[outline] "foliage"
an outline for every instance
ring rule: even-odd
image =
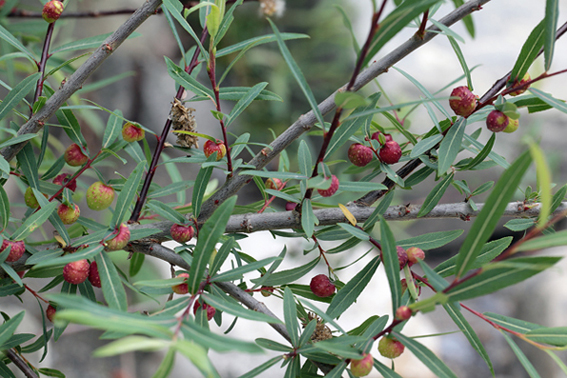
[[[331,74],[348,83],[318,105],[321,88],[312,86],[313,67],[301,67],[289,45],[301,44],[306,34],[281,30],[277,18],[267,18],[264,31],[249,37],[235,29],[232,21],[253,9],[242,1],[216,0],[182,3],[176,0],[148,0],[116,32],[73,41],[53,33],[65,29],[66,9],[58,20],[40,28],[17,0],[0,1],[0,73],[5,94],[0,106],[1,150],[0,214],[3,240],[0,256],[0,296],[29,300],[28,291],[42,305],[43,331],[39,336],[17,332],[26,313],[5,314],[0,330],[0,375],[11,378],[18,369],[30,376],[64,376],[56,369],[34,366],[24,358],[61,336],[70,322],[102,330],[111,341],[93,353],[99,358],[135,351],[163,351],[164,357],[153,377],[168,377],[177,354],[186,357],[205,377],[219,377],[208,350],[258,354],[270,349],[279,355],[259,363],[242,377],[253,377],[279,363],[284,377],[344,376],[351,361],[362,359],[382,337],[393,337],[438,377],[456,376],[441,358],[403,330],[414,314],[444,309],[494,375],[491,359],[462,309],[486,321],[501,333],[531,377],[538,374],[511,335],[547,352],[564,372],[567,368],[552,350],[567,348],[566,327],[548,327],[470,308],[461,301],[481,297],[525,280],[554,266],[561,258],[542,255],[540,249],[567,244],[566,231],[554,232],[553,225],[566,215],[564,200],[567,185],[555,190],[545,155],[537,143],[528,139],[515,160],[508,162],[495,152],[496,133],[485,144],[474,124],[485,121],[490,111],[501,111],[511,123],[527,108],[530,113],[554,108],[567,114],[565,102],[529,85],[564,72],[551,70],[557,33],[558,1],[547,0],[544,17],[527,38],[511,70],[475,102],[472,115],[452,116],[445,90],[463,82],[472,91],[474,72],[466,63],[461,37],[449,27],[462,19],[473,38],[475,33],[472,13],[491,0],[453,1],[455,8],[439,19],[441,0],[373,1],[372,27],[362,46],[358,46],[347,11],[336,7],[356,53],[355,66],[347,73],[344,61]],[[164,70],[178,89],[160,137],[149,128],[125,117],[121,109],[108,109],[84,97],[85,81],[150,16],[169,24],[182,58],[165,56]],[[304,115],[286,129],[272,124],[273,141],[265,145],[266,134],[239,127],[239,133],[230,133],[228,128],[288,97],[272,91],[269,75],[249,84],[233,86],[248,54],[264,43],[273,45],[280,63],[295,81],[293,102],[300,100]],[[454,80],[443,77],[443,89],[433,93],[407,72],[395,68],[422,92],[421,98],[393,104],[389,87],[372,90],[366,85],[413,51],[433,38],[447,38],[464,75]],[[438,204],[451,186],[464,195],[464,219],[476,218],[458,253],[432,269],[412,247],[428,250],[446,245],[461,235],[463,230],[443,230],[397,241],[389,221],[397,218],[428,219],[443,207]],[[274,235],[307,240],[306,261],[286,270],[279,266],[289,258],[287,246],[278,255],[259,260],[241,248],[239,241],[259,229],[270,230]],[[379,273],[387,276],[392,312],[369,316],[360,326],[347,332],[341,326],[342,318]],[[242,340],[218,332],[218,326],[235,317],[266,323],[287,340],[286,345],[271,339]],[[430,176],[437,182],[419,207],[391,207],[394,191],[413,190]],[[191,102],[211,103],[210,123],[220,126],[221,140],[207,134],[196,124]],[[330,278],[324,297],[296,281],[310,279],[313,268],[325,264]],[[519,241],[489,239],[506,211],[519,218],[506,223],[508,229],[525,232]],[[496,183],[488,181],[473,190],[462,176],[498,166],[501,174]],[[171,277],[144,277],[142,273],[155,258],[177,266]],[[411,116],[420,107],[430,115],[430,130],[422,134],[409,131]],[[144,315],[131,310],[135,295],[153,299],[161,307]],[[347,160],[347,149],[355,142],[371,159],[355,166]],[[276,315],[255,297],[259,293],[281,299],[283,314]],[[367,256],[366,265],[347,282],[341,282],[341,271]],[[385,48],[394,37],[406,34],[409,27],[415,35],[392,52]],[[258,0],[267,17],[277,13],[282,0]],[[238,200],[237,194],[249,182],[257,188],[255,201]],[[529,167],[536,165],[538,190],[522,186]],[[540,54],[544,59],[544,72],[532,79],[525,76]],[[394,368],[375,360],[373,367],[385,377],[399,377]],[[76,223],[68,224],[69,215],[61,212],[76,205],[84,208]],[[25,282],[31,277],[45,280],[41,290],[33,290]],[[83,205],[87,186],[100,180],[87,194],[97,216]],[[168,172],[171,184],[157,184],[155,172]],[[89,87],[99,89],[126,77],[119,75]],[[227,177],[220,188],[210,184],[214,172]],[[123,162],[122,174],[111,176],[107,167]],[[344,266],[333,266],[327,256],[342,254]],[[75,156],[68,156],[60,139],[75,145]],[[185,180],[180,171],[198,169],[195,180]],[[361,243],[371,249],[364,256],[351,253]],[[177,144],[164,151],[168,135],[177,136]],[[182,241],[174,250],[161,245],[171,239]],[[128,269],[117,262],[120,255],[129,253]],[[204,139],[211,150],[202,151],[195,142]],[[286,212],[273,204],[275,200],[287,201]],[[26,254],[18,256],[19,241],[25,242]],[[97,132],[95,124],[106,116],[106,125]],[[484,205],[472,198],[488,192]],[[88,271],[79,268],[84,259],[91,264]],[[389,159],[401,162],[395,171]],[[100,149],[90,136],[100,137]],[[329,250],[321,242],[336,242]],[[142,35],[132,43],[146,43]],[[192,191],[189,204],[184,192]]]

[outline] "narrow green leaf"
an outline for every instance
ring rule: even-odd
[[[394,336],[405,346],[439,378],[457,378],[457,375],[453,372],[432,352],[420,343],[397,332],[393,332]]]
[[[567,366],[554,352],[549,350],[545,350],[545,351],[553,360],[559,367],[564,374],[565,375],[567,376]]]
[[[181,10],[183,9],[183,5],[179,2],[174,0],[164,0],[163,4],[171,14],[188,33],[193,39],[199,48],[201,53],[207,61],[209,59],[207,51],[203,46],[199,38],[190,25],[186,20],[181,14]]]
[[[551,191],[551,174],[543,152],[539,145],[532,141],[529,143],[529,147],[531,155],[536,167],[537,182],[540,195],[540,213],[538,219],[538,227],[542,227],[547,223],[550,212],[552,198]]]
[[[465,25],[466,28],[472,38],[476,37],[475,36],[475,30],[473,20],[471,15],[470,14],[466,16],[465,16],[462,20]],[[454,2],[456,9],[464,4],[464,0],[453,0],[453,4]]]
[[[384,185],[380,183],[369,182],[359,181],[341,181],[339,184],[339,188],[341,191],[354,192],[366,192],[374,190],[387,190],[388,188]]]
[[[300,370],[300,361],[299,356],[293,356],[288,364],[285,372],[283,378],[295,378],[299,376]]]
[[[452,173],[447,175],[441,180],[439,182],[427,196],[424,202],[419,211],[417,216],[420,217],[427,215],[438,203],[445,192],[450,185],[454,177],[454,173]]]
[[[264,280],[262,276],[260,279],[253,279],[252,282],[256,283],[261,281],[263,286],[277,286],[291,283],[306,275],[308,273],[317,265],[321,258],[316,258],[306,264],[295,268],[274,273],[271,274]]]
[[[284,317],[286,328],[290,337],[291,343],[294,347],[299,346],[299,323],[297,317],[297,312],[296,303],[292,292],[290,288],[286,287],[284,291]]]
[[[113,33],[106,33],[100,35],[77,40],[63,45],[55,48],[51,53],[54,54],[62,52],[74,51],[76,50],[93,49],[98,47]],[[134,32],[127,38],[133,38],[137,37],[141,35],[140,33]]]
[[[39,190],[39,176],[37,164],[35,154],[33,148],[30,144],[26,144],[22,149],[16,156],[21,169],[23,173],[26,177],[30,186],[34,188]]]
[[[64,374],[58,370],[49,368],[41,368],[37,371],[42,375],[43,375],[51,377],[61,378],[65,378],[65,374]]]
[[[510,236],[486,243],[479,254],[476,258],[474,263],[471,267],[471,269],[476,269],[488,263],[503,252],[512,242],[513,238]],[[446,277],[453,274],[455,269],[457,256],[453,256],[438,265],[435,269],[436,272],[443,277]]]
[[[293,58],[282,37],[278,29],[271,19],[267,18],[272,28],[282,55],[286,63],[290,69],[300,88],[304,94],[321,127],[325,125],[323,117],[318,107],[318,105],[310,88],[304,76],[299,67]]]
[[[410,158],[416,158],[420,155],[428,151],[438,144],[443,138],[442,134],[437,134],[430,137],[423,139],[416,144],[412,150],[410,154]]]
[[[394,196],[394,191],[392,190],[385,195],[367,220],[364,224],[363,229],[368,230],[375,225],[375,224],[380,218],[386,212],[392,201]]]
[[[376,359],[374,359],[374,368],[385,378],[404,378],[398,374],[394,371],[383,364]]]
[[[535,342],[549,344],[554,346],[563,347],[567,346],[567,327],[542,327],[530,331],[525,334],[527,338]]]
[[[238,267],[219,274],[211,278],[211,282],[221,282],[232,281],[243,278],[243,274],[251,271],[258,270],[270,263],[274,261],[279,259],[279,257],[270,257]]]
[[[487,353],[478,336],[472,327],[462,314],[460,310],[460,305],[453,303],[449,303],[444,305],[442,305],[452,319],[454,323],[458,326],[461,331],[465,336],[471,345],[485,362],[489,368],[494,377],[494,369],[491,361]]]
[[[181,191],[185,191],[194,186],[195,181],[191,180],[183,180],[185,181],[173,182],[173,183],[161,188],[153,190],[148,194],[148,198],[157,198],[177,193]],[[171,165],[166,165],[169,166]]]
[[[227,47],[221,49],[217,51],[216,56],[217,58],[231,54],[246,48],[251,45],[257,46],[268,43],[274,42],[277,40],[275,35],[271,34],[255,37],[239,42]],[[295,33],[280,33],[281,38],[285,40],[309,38],[309,36],[305,34]]]
[[[381,246],[382,248],[381,255],[388,280],[392,299],[393,311],[395,314],[396,309],[400,306],[402,293],[399,275],[400,268],[395,241],[393,234],[384,218],[380,218],[380,226]]]
[[[182,86],[186,89],[193,92],[193,93],[203,95],[214,101],[214,93],[208,88],[203,85],[168,58],[165,56],[166,64],[168,69],[168,73],[173,80],[178,84]],[[171,0],[165,0],[168,1],[173,1]]]
[[[147,164],[145,160],[138,163],[136,167],[132,172],[125,183],[117,199],[115,208],[112,219],[110,223],[110,228],[112,229],[120,225],[125,218],[131,204],[134,199],[135,199],[138,187],[140,183]]]
[[[188,284],[192,293],[197,292],[207,265],[218,241],[223,234],[229,218],[236,203],[237,197],[233,196],[220,205],[200,229],[198,240],[193,255],[193,260],[189,275]]]
[[[435,99],[433,95],[427,90],[423,84],[422,84],[408,73],[399,68],[395,67],[393,68],[403,75],[415,85],[427,98],[427,101],[423,103],[426,107],[428,106],[427,102],[432,102],[435,106],[447,119],[451,119],[451,115],[447,111],[440,103],[439,101]],[[436,117],[433,112],[430,112],[435,123],[437,123]],[[428,111],[429,113],[429,108]]]
[[[359,130],[365,130],[367,126],[369,127],[373,117],[370,115],[359,119],[352,119],[343,122],[339,128],[335,132],[332,137],[326,152],[325,157],[326,158],[330,156],[342,146]],[[361,107],[361,110],[370,110],[375,109],[378,101],[381,96],[381,92],[377,92],[368,97],[369,103],[363,107]]]
[[[492,160],[500,166],[506,169],[509,168],[510,164],[501,156],[493,151],[489,151],[488,155]],[[471,144],[479,150],[481,150],[486,146],[484,146],[479,142],[470,136],[465,133],[464,138],[466,142]],[[478,164],[482,163],[481,162],[480,160]]]
[[[277,363],[282,360],[283,356],[276,356],[246,373],[238,377],[239,378],[252,378],[257,376]]]
[[[537,56],[540,49],[544,45],[545,33],[545,20],[542,20],[531,32],[523,46],[511,72],[510,83],[518,82],[522,79]]]
[[[12,236],[12,240],[23,240],[37,228],[45,223],[50,216],[59,204],[54,201],[49,203],[49,205],[43,207],[28,217],[24,222],[17,230],[13,232]]]
[[[452,230],[448,231],[444,231],[429,233],[414,237],[402,240],[396,242],[397,246],[399,246],[405,249],[414,246],[422,249],[423,250],[433,249],[441,247],[451,242],[459,237],[464,231],[462,230]]]
[[[523,231],[535,225],[535,223],[534,219],[529,218],[527,219],[513,219],[507,222],[504,226],[506,228],[514,232]]]
[[[533,94],[549,105],[558,110],[564,113],[567,113],[567,104],[563,101],[555,98],[549,94],[540,90],[536,88],[529,88],[528,90]]]
[[[299,337],[298,347],[301,348],[311,341],[311,338],[317,327],[318,321],[318,319],[312,319],[308,324],[303,326],[303,331],[301,334],[300,339]]]
[[[168,378],[173,368],[174,363],[175,359],[175,350],[172,346],[166,354],[157,369],[152,378]]]
[[[11,45],[15,47],[15,48],[29,56],[32,60],[35,60],[34,56],[27,48],[23,46],[19,40],[15,37],[7,30],[2,26],[0,24],[0,39],[4,40]],[[35,74],[33,74],[39,76],[39,73]],[[2,118],[1,116],[0,119]]]
[[[193,342],[178,338],[173,345],[175,349],[187,358],[202,372],[204,377],[219,378],[218,374],[214,368],[207,354],[207,350],[203,347]]]
[[[26,311],[22,311],[10,319],[4,322],[0,327],[0,346],[7,342],[14,333],[16,329],[23,319],[25,312]]]
[[[102,287],[104,297],[109,307],[120,310],[125,311],[127,310],[127,297],[119,275],[115,266],[107,253],[103,251],[94,256],[96,261]]]
[[[486,316],[490,320],[497,324],[507,328],[515,332],[523,333],[524,334],[530,331],[541,327],[540,325],[522,320],[517,319],[494,313],[486,312],[482,315]]]
[[[473,91],[473,88],[471,74],[470,70],[467,64],[459,45],[459,44],[454,40],[459,38],[454,38],[448,35],[448,39],[455,53],[464,72],[467,79],[467,84],[470,90]],[[464,43],[464,39],[460,42]]]
[[[369,235],[365,232],[349,224],[343,223],[338,223],[337,225],[343,229],[348,232],[353,236],[363,241],[368,241],[369,239]]]
[[[102,148],[108,148],[121,133],[122,127],[122,119],[118,117],[122,116],[122,112],[118,109],[115,109],[113,113],[109,116],[104,133],[103,137]]]
[[[312,208],[312,204],[310,199],[305,199],[303,202],[301,217],[301,221],[302,227],[307,237],[312,237],[315,225],[319,223],[319,222],[314,213]]]
[[[147,207],[154,212],[169,221],[179,224],[183,224],[186,222],[186,218],[180,213],[174,209],[164,203],[156,200],[152,200],[147,203]]]
[[[54,266],[63,266],[71,262],[72,262],[84,259],[89,259],[93,257],[97,254],[103,249],[102,245],[97,243],[86,248],[71,254],[66,254],[65,256],[45,259],[38,261],[35,265],[33,269],[49,267]]]
[[[306,140],[302,140],[299,147],[298,152],[298,162],[301,174],[305,176],[310,176],[310,172],[312,171],[312,159],[310,150],[305,141]]]
[[[209,267],[209,275],[213,278],[224,263],[233,249],[234,243],[234,237],[229,237],[223,244],[216,255]]]
[[[559,0],[547,0],[546,3],[545,17],[544,21],[545,25],[544,42],[544,49],[545,71],[549,70],[551,65],[554,52],[556,36],[556,30],[559,12]]]
[[[449,130],[441,143],[438,152],[438,175],[444,174],[450,168],[457,156],[461,147],[461,144],[464,136],[466,124],[466,118],[461,117]]]
[[[357,359],[361,359],[362,355],[360,351],[350,346],[351,342],[340,342],[345,337],[341,336],[342,337],[319,341],[314,344],[315,347],[326,351],[336,355],[340,357],[346,358]]]
[[[0,149],[8,146],[20,143],[27,141],[36,137],[38,135],[31,133],[33,134],[29,134],[19,135],[15,136],[2,143],[0,143]]]
[[[503,173],[479,214],[461,247],[457,256],[456,271],[456,276],[461,277],[469,270],[475,259],[480,252],[483,246],[491,235],[502,215],[504,210],[515,191],[531,162],[530,154],[526,152],[517,158],[515,162]]]
[[[238,101],[229,114],[226,120],[225,126],[227,127],[256,99],[263,89],[267,86],[268,82],[264,82],[257,84],[253,87]]]
[[[462,37],[457,33],[448,27],[436,20],[430,17],[429,20],[431,23],[441,30],[441,34],[444,34],[450,40],[455,40],[460,42],[464,44],[465,42],[464,38]],[[472,88],[470,88],[471,90],[472,92]]]
[[[364,289],[368,284],[373,276],[380,263],[380,258],[376,256],[342,288],[336,293],[331,303],[326,312],[326,313],[330,318],[334,319],[341,315],[341,314],[353,304]],[[398,273],[399,271],[399,263],[398,265]],[[401,285],[400,287],[400,294],[401,292]],[[398,286],[399,284],[399,278],[398,280]]]
[[[93,357],[107,357],[135,351],[140,351],[155,352],[167,348],[171,341],[150,338],[143,336],[128,336],[105,345],[97,349],[93,353]]]
[[[4,186],[0,186],[0,215],[2,228],[1,228],[0,232],[4,231],[8,225],[9,221],[10,213],[10,202],[8,198],[7,194],[3,187]]]
[[[202,203],[206,190],[208,184],[214,167],[201,167],[198,173],[193,190],[192,199],[192,209],[194,218],[199,216]],[[215,161],[215,157],[211,156],[207,159],[207,162]]]
[[[256,177],[271,178],[276,178],[285,180],[294,179],[302,180],[303,179],[308,179],[309,177],[305,175],[301,175],[297,173],[291,172],[258,171],[254,170],[246,170],[239,173],[241,175],[251,175]]]
[[[551,234],[541,236],[527,241],[522,244],[515,250],[519,252],[522,251],[530,251],[559,246],[567,245],[567,231],[564,230]]]
[[[475,196],[483,193],[491,189],[494,184],[494,182],[492,181],[490,181],[483,184],[476,189],[471,193],[471,196]]]
[[[212,306],[216,309],[221,310],[229,314],[246,319],[268,323],[275,324],[284,324],[281,320],[265,314],[247,309],[238,304],[225,299],[221,299],[215,296],[204,294],[202,296],[206,303]]]
[[[56,111],[56,116],[59,122],[63,127],[64,130],[71,140],[79,146],[83,148],[87,147],[87,143],[81,131],[81,127],[77,119],[73,113],[71,109],[61,109],[61,108]]]
[[[483,272],[463,282],[447,292],[450,301],[460,301],[477,297],[492,293],[501,289],[525,280],[538,273],[553,266],[561,258],[540,256],[538,257],[527,257],[517,258],[495,263],[485,266]]]
[[[249,92],[250,88],[244,87],[222,87],[219,91],[219,96],[220,100],[235,101],[239,101]],[[264,89],[259,93],[255,99],[256,101],[260,100],[267,101],[276,101],[283,102],[283,100],[280,96],[273,92]],[[196,95],[195,97],[192,97],[190,101],[198,101],[209,100],[209,97]]]
[[[129,271],[129,277],[133,277],[137,275],[141,269],[145,260],[145,255],[141,253],[134,253],[131,258],[130,260]]]
[[[207,329],[202,327],[191,320],[185,320],[182,325],[181,329],[186,339],[192,340],[198,344],[220,352],[233,351],[235,350],[244,353],[261,353],[264,351],[254,343],[243,341],[214,333]]]
[[[535,369],[533,365],[518,346],[512,339],[505,331],[501,331],[502,334],[524,368],[528,374],[532,378],[540,378],[540,376]]]
[[[329,373],[325,374],[325,377],[330,378],[341,378],[343,373],[346,369],[347,365],[346,361],[342,361],[334,367]]]
[[[280,352],[284,352],[286,353],[291,351],[292,349],[290,346],[282,344],[272,340],[262,338],[258,338],[254,340],[258,345],[264,348],[271,350]]]
[[[210,7],[209,12],[206,18],[207,21],[206,24],[209,31],[210,36],[214,39],[219,29],[220,24],[222,17],[222,15],[219,7],[215,5],[214,5]]]

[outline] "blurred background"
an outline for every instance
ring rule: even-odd
[[[86,84],[82,96],[110,109],[121,109],[126,117],[159,134],[167,118],[176,89],[166,70],[164,55],[179,63],[181,54],[163,15],[155,15],[138,30],[141,36],[129,40],[88,80],[89,84],[112,78],[121,79],[91,92]],[[370,0],[330,1],[286,0],[284,13],[275,20],[280,32],[306,33],[311,38],[288,41],[288,46],[320,102],[349,80],[356,59],[352,38],[344,25],[343,11],[353,25],[356,42],[361,46],[368,32],[372,9]],[[461,22],[451,28],[466,40],[461,46],[469,67],[476,67],[472,74],[475,94],[481,95],[511,69],[527,36],[544,16],[545,0],[493,0],[474,14],[475,38],[471,38]],[[269,143],[309,109],[275,43],[254,47],[235,65],[223,86],[251,86],[262,81],[270,82],[267,88],[282,97],[283,102],[256,102],[239,118],[230,131],[236,135],[249,131],[255,143]],[[98,338],[101,333],[71,324],[59,341],[51,345],[47,358],[41,365],[59,369],[71,377],[151,377],[163,357],[158,354],[135,353],[114,358],[96,359],[90,357],[91,351],[107,342]],[[548,326],[566,326],[564,315],[567,311],[566,263],[552,270],[497,294],[468,302],[479,312],[491,311]],[[524,138],[534,138],[544,149],[558,187],[565,183],[565,115],[555,110],[533,114],[521,109],[520,129],[514,134],[498,135],[495,150],[511,161],[526,148]],[[396,65],[414,77],[431,92],[438,92],[463,73],[447,38],[439,36]],[[433,350],[461,377],[488,377],[491,373],[461,333],[419,339]],[[373,314],[388,314],[391,306],[388,284],[380,269],[368,288],[339,321],[349,331]],[[279,269],[287,269],[308,261],[302,252],[313,244],[297,239],[275,238],[263,231],[240,242],[241,249],[258,259],[279,254],[285,244],[289,255]],[[468,317],[491,357],[497,377],[528,377],[500,333],[477,318]],[[90,19],[67,19],[59,21],[53,45],[59,46],[70,41],[114,31],[127,17],[123,15]],[[256,1],[246,1],[235,13],[235,21],[220,47],[227,46],[248,38],[272,32]],[[360,91],[366,95],[376,92],[379,84],[392,103],[415,101],[424,95],[398,71],[391,70]],[[444,230],[463,229],[465,236],[471,222],[449,219],[390,223],[398,239]],[[211,358],[222,377],[236,377],[269,359],[269,355],[252,356],[235,353],[220,354],[211,351]],[[457,330],[441,308],[433,313],[418,315],[404,330],[410,336],[438,334]],[[91,151],[97,151],[107,116],[105,112],[85,111],[78,113]],[[4,27],[32,41],[41,40],[46,27],[43,20],[9,18]],[[70,3],[65,11],[107,10],[139,7],[140,1],[84,0]],[[266,325],[239,320],[229,335],[250,340],[256,336],[286,342]],[[542,377],[564,377],[545,353],[517,340]],[[197,102],[189,105],[196,108],[197,132],[220,137],[220,127],[210,114],[211,103]],[[397,189],[393,205],[420,204],[436,183],[431,176],[413,191]],[[396,371],[407,378],[432,376],[427,368],[407,352],[395,361]],[[158,169],[157,183],[165,185],[176,179],[195,179],[198,167],[194,164],[177,171],[167,165]],[[424,107],[419,107],[404,124],[413,133],[422,134],[434,126]],[[466,180],[472,188],[499,177],[503,169],[496,167],[480,172],[458,173],[458,179]],[[559,99],[567,99],[566,76],[558,76],[535,85]],[[458,251],[462,237],[445,247],[427,252],[427,261],[432,267]],[[149,260],[141,274],[145,279],[169,277],[169,265]],[[567,68],[567,36],[557,42],[552,72]],[[188,361],[179,356],[171,378],[200,376]],[[349,166],[344,149],[332,157],[343,162],[332,166],[334,173],[355,180],[360,174],[344,172]],[[407,29],[387,44],[374,59],[379,59],[410,37],[416,28]],[[344,265],[370,248],[366,246],[330,258],[334,266]],[[240,204],[261,200],[260,192],[251,184],[238,193]],[[340,271],[340,280],[346,282],[373,257],[372,253],[350,268]],[[133,167],[114,160],[103,171],[111,177],[117,172],[127,176]],[[132,310],[150,311],[158,306],[136,296],[131,296]],[[23,297],[28,322],[38,310],[35,301],[27,292]],[[460,203],[465,197],[450,187],[440,203]],[[70,142],[61,130],[53,147],[62,153]],[[467,133],[483,127],[479,140],[485,142],[490,135],[481,122],[467,126]],[[316,155],[321,142],[320,135],[303,136]],[[167,202],[183,204],[191,200],[190,194],[181,193],[167,198]],[[2,310],[11,313],[22,305],[17,301],[2,299]],[[432,18],[438,20],[455,8],[448,0]],[[281,315],[280,300],[256,296]],[[41,9],[37,1],[21,1],[17,8],[37,11]],[[538,59],[529,71],[533,78],[543,72],[543,59]],[[39,313],[36,323],[29,322],[22,331],[38,332],[41,328]],[[283,370],[273,367],[261,377],[283,377]],[[235,55],[219,59],[217,72],[221,73]],[[394,129],[386,118],[377,115],[374,120],[387,130]],[[530,171],[522,185],[536,186],[535,171]],[[559,25],[566,21],[567,3],[561,2]],[[219,332],[225,331],[233,320],[225,313]],[[178,27],[185,50],[194,44]],[[514,233],[499,226],[494,239]],[[222,184],[224,177],[218,172],[209,189]],[[295,143],[288,150],[294,168],[293,156],[299,144]],[[50,85],[56,88],[64,77],[56,75]],[[180,151],[166,150],[168,157],[184,156]],[[197,17],[190,16],[190,22],[200,34]],[[344,203],[354,198],[345,194],[335,200]],[[30,287],[41,287],[44,283],[30,279]],[[126,264],[126,256],[115,254],[116,261]],[[395,141],[406,142],[402,135],[393,132]],[[275,171],[279,165],[275,159],[267,168]],[[274,208],[283,210],[285,203],[274,201]],[[85,182],[77,195],[83,195],[90,182]],[[228,112],[234,103],[224,102],[223,111]],[[203,69],[198,79],[209,84]],[[546,253],[565,255],[563,248]],[[151,148],[155,145],[155,137],[147,136]],[[320,265],[311,275],[326,272]],[[12,192],[17,193],[23,189],[13,183]],[[449,96],[449,88],[442,91],[438,96]],[[486,196],[482,194],[475,202],[482,203]],[[383,95],[380,105],[388,106]],[[388,2],[386,14],[394,7]],[[173,144],[176,138],[171,135],[168,141]],[[251,146],[255,153],[262,147]],[[9,83],[15,78],[1,78]],[[300,283],[309,284],[306,276]],[[466,85],[464,78],[458,85]]]

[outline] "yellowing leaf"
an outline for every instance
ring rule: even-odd
[[[354,226],[358,225],[357,224],[357,221],[353,214],[343,205],[339,203],[338,205],[341,210],[350,223]]]

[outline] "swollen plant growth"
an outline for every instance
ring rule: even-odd
[[[3,97],[0,107],[0,228],[0,296],[41,304],[36,313],[2,311],[4,322],[0,326],[0,377],[13,377],[18,370],[28,377],[61,376],[65,368],[30,362],[29,354],[48,347],[53,350],[71,322],[104,331],[105,345],[93,351],[98,358],[136,351],[161,352],[163,357],[153,376],[168,377],[176,357],[188,359],[205,377],[221,377],[208,351],[254,353],[258,362],[241,377],[254,377],[273,367],[280,377],[400,376],[400,367],[392,362],[406,352],[414,355],[438,377],[457,377],[442,359],[404,327],[419,315],[445,311],[494,376],[493,361],[467,319],[477,317],[504,336],[532,377],[535,371],[514,340],[548,352],[549,362],[567,371],[555,350],[567,348],[567,328],[527,322],[474,308],[463,301],[481,297],[547,272],[562,256],[547,256],[541,249],[567,244],[566,233],[553,228],[567,213],[566,186],[554,182],[542,148],[533,136],[515,147],[514,160],[508,161],[496,152],[512,133],[522,129],[521,115],[555,109],[567,114],[565,102],[537,88],[547,80],[560,80],[567,67],[553,67],[554,43],[563,36],[567,24],[559,25],[558,1],[534,2],[532,8],[545,7],[545,17],[522,43],[513,66],[494,77],[492,88],[473,88],[474,70],[467,65],[463,39],[450,27],[462,22],[472,38],[475,34],[474,13],[489,12],[488,0],[372,0],[371,24],[361,44],[337,55],[353,58],[351,70],[331,72],[345,83],[318,105],[304,70],[287,46],[309,44],[306,34],[288,32],[278,17],[284,10],[284,0],[139,1],[140,9],[81,13],[74,2],[48,1],[32,11],[17,0],[0,1],[0,75]],[[109,109],[86,98],[83,88],[101,88],[113,81],[86,81],[147,20],[170,25],[172,44],[178,43],[181,55],[163,57],[172,88],[169,115],[161,125],[142,124],[123,109]],[[224,80],[238,82],[249,55],[260,46],[271,48],[302,99],[301,116],[284,130],[262,118],[261,131],[248,127],[244,117],[284,100],[266,82],[246,77],[247,86],[228,86]],[[446,39],[463,75],[451,78],[439,72],[439,87],[432,92],[395,64],[434,38]],[[427,219],[442,215],[473,222],[457,252],[439,264],[432,264],[429,252],[458,238],[464,230],[441,230],[402,240],[392,228],[392,220]],[[298,264],[286,248],[275,256],[261,257],[241,247],[240,241],[268,229],[275,236],[303,240],[305,251]],[[76,40],[67,28],[69,18],[114,16],[128,13],[126,22],[112,33]],[[360,304],[356,301],[365,290],[391,299],[388,311],[364,314],[365,320],[355,328],[345,330],[346,310]],[[376,77],[399,73],[417,87],[415,98],[396,103],[396,88],[377,86]],[[232,336],[229,331],[241,326],[236,317],[271,325],[272,337],[243,339]],[[519,217],[510,226],[524,235],[513,243],[511,236],[488,242],[503,215]],[[235,32],[235,25],[252,11],[268,33],[251,36]],[[396,203],[395,195],[420,188],[427,192],[421,204]],[[33,315],[44,320],[43,330],[36,335],[21,332],[21,323]],[[417,109],[426,109],[429,117],[418,121],[429,129],[422,134],[409,125]],[[155,262],[166,262],[172,269],[167,276],[148,275]],[[464,198],[462,203],[441,205],[450,186]],[[197,102],[204,102],[213,110],[201,110],[207,126],[196,123]],[[354,34],[346,11],[337,7],[337,17],[344,17],[344,34]],[[467,173],[488,182],[473,190],[464,178]],[[388,285],[378,289],[368,284],[376,275],[385,275]],[[399,35],[408,40],[398,47],[386,43]],[[489,182],[482,170],[491,168],[499,178]],[[265,296],[280,304],[271,308],[262,303]],[[246,186],[255,197],[244,199],[240,190]],[[147,43],[144,34],[127,43]],[[364,267],[352,273],[353,265],[361,260]],[[149,298],[151,303],[134,303],[135,298]],[[281,269],[283,262],[294,261],[294,267]],[[180,172],[196,172],[191,181]],[[316,266],[324,267],[325,274],[314,274]],[[526,174],[534,166],[536,178]],[[437,182],[429,189],[426,178]],[[484,192],[484,204],[475,201]],[[216,188],[213,177],[223,178]]]

